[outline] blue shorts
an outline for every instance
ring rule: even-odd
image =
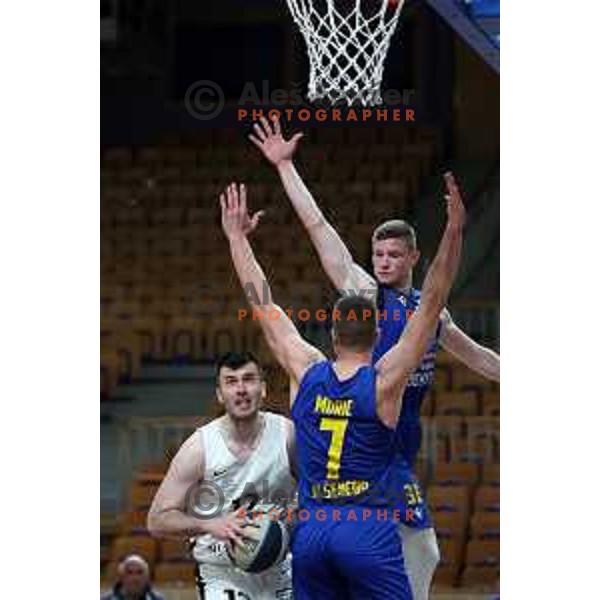
[[[322,522],[312,519],[297,524],[292,539],[292,575],[295,600],[338,600],[342,598],[352,600],[412,600],[412,594],[404,566],[400,539],[397,532],[397,523],[392,520],[384,521],[367,520],[357,521]]]

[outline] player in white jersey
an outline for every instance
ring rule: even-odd
[[[244,533],[237,509],[240,505],[266,510],[275,505],[281,505],[293,497],[295,484],[292,472],[294,456],[294,434],[292,422],[283,416],[259,410],[267,392],[258,360],[250,353],[228,353],[218,361],[216,395],[226,414],[200,428],[185,441],[174,458],[149,510],[148,529],[155,536],[194,539],[193,554],[198,564],[197,579],[199,600],[286,600],[292,598],[290,556],[266,571],[255,574],[243,572],[233,566],[227,552],[228,544],[241,543]]]

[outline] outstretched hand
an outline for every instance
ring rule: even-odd
[[[249,139],[260,149],[263,154],[275,167],[279,167],[283,163],[291,160],[298,145],[299,140],[303,137],[304,133],[297,133],[288,140],[283,139],[279,120],[275,120],[272,126],[266,118],[262,117],[259,123],[254,123],[254,129],[255,135],[250,134]]]
[[[447,212],[448,224],[458,227],[464,227],[466,216],[466,212],[463,200],[460,191],[452,173],[448,172],[444,174],[444,179],[447,193],[445,196],[447,203]]]
[[[255,230],[258,225],[261,218],[264,214],[264,211],[259,211],[250,216],[247,207],[247,195],[244,183],[239,186],[235,183],[231,183],[220,196],[222,226],[226,236],[230,239],[237,236],[247,236]]]

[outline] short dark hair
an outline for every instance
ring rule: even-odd
[[[356,351],[363,352],[371,349],[375,343],[377,331],[377,310],[372,300],[363,296],[346,296],[341,298],[335,303],[334,310],[339,312],[339,319],[333,318],[333,332],[339,344],[344,347]]]
[[[417,249],[417,236],[414,228],[407,221],[396,219],[398,220],[389,220],[379,225],[375,230],[372,237],[373,242],[386,240],[389,239],[404,239],[411,249]]]
[[[253,363],[257,365],[259,372],[262,378],[262,370],[260,362],[253,353],[246,351],[239,352],[231,351],[220,355],[216,363],[216,379],[218,381],[221,370],[223,367],[227,367],[233,370],[239,369],[249,363]]]

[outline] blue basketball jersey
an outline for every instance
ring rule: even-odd
[[[298,600],[334,600],[341,597],[350,600],[413,600],[410,584],[405,570],[397,524],[391,517],[379,520],[379,510],[386,514],[388,506],[378,493],[390,486],[389,471],[396,457],[394,440],[395,432],[381,422],[376,411],[376,370],[370,365],[363,366],[349,379],[340,381],[330,361],[322,361],[310,367],[302,379],[291,411],[296,430],[300,509],[292,538],[292,570],[294,597]],[[349,518],[354,512],[361,512],[362,516]],[[349,517],[336,520],[335,513]],[[330,518],[320,519],[317,513],[323,513]],[[311,513],[306,520],[301,517],[303,512]],[[365,513],[377,508],[367,519]]]
[[[394,431],[383,424],[376,413],[376,372],[373,366],[362,366],[352,377],[343,381],[339,381],[331,361],[323,361],[311,366],[302,379],[291,411],[296,430],[296,440],[300,479],[299,490],[301,508],[322,507],[329,505],[363,505],[369,502],[368,498],[383,485],[395,454]]]
[[[409,466],[413,467],[420,447],[422,434],[420,418],[421,404],[433,380],[435,368],[435,361],[441,327],[440,323],[430,341],[420,366],[412,373],[404,393],[401,412],[396,432],[396,443],[398,450]],[[380,336],[373,353],[373,364],[376,364],[379,359],[397,343],[405,328],[409,319],[418,308],[422,292],[413,288],[406,293],[386,285],[379,285],[377,297],[378,321]]]

